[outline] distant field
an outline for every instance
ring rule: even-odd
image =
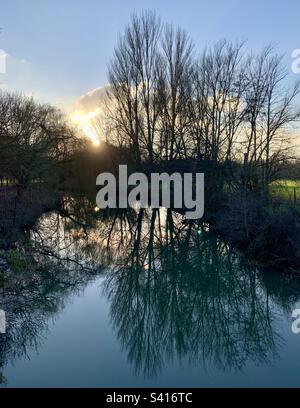
[[[281,180],[278,180],[272,183],[271,182],[271,186],[275,186],[290,187],[300,187],[300,179],[298,180],[285,179]]]
[[[288,179],[284,180],[279,180],[270,184],[270,192],[272,196],[281,198],[286,200],[295,202],[297,205],[300,204],[300,180],[292,180]]]

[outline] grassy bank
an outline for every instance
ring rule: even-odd
[[[271,197],[281,199],[286,201],[296,206],[300,211],[300,180],[293,180],[285,179],[283,180],[279,180],[270,184],[270,191]]]

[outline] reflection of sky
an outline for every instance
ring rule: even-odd
[[[70,265],[73,266],[72,259],[77,262],[75,266],[79,263],[86,266],[105,265],[108,259],[113,260],[113,265],[121,263],[124,258],[133,251],[131,247],[137,237],[136,225],[132,224],[127,217],[126,213],[118,216],[118,212],[112,216],[111,221],[103,222],[101,219],[102,210],[96,207],[91,210],[94,220],[94,224],[87,229],[82,227],[80,223],[73,223],[71,218],[62,216],[57,212],[51,212],[43,215],[37,223],[35,228],[30,234],[30,238],[36,248],[39,249],[45,247],[49,249],[50,253],[61,259],[67,259],[71,261]],[[157,212],[155,219],[154,227],[156,231],[153,238],[153,242],[155,246],[163,243],[166,244],[170,238],[167,226],[167,209],[161,207]],[[141,224],[141,231],[140,240],[147,243],[150,233],[150,223],[152,212],[149,208],[145,210],[143,220]],[[178,230],[181,230],[184,217],[176,212],[172,213],[173,226]],[[137,205],[135,211],[135,218],[139,211]],[[145,267],[147,267],[147,257],[145,257]],[[74,211],[70,205],[69,211]]]

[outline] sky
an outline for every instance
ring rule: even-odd
[[[6,63],[6,74],[0,73],[0,87],[12,90],[16,90],[32,95],[43,101],[52,103],[70,113],[78,107],[78,101],[81,96],[88,95],[95,89],[107,85],[107,67],[119,34],[129,21],[131,13],[146,10],[155,10],[164,22],[170,22],[185,28],[193,39],[199,51],[207,45],[224,38],[231,40],[247,40],[248,49],[258,50],[268,43],[276,44],[279,52],[285,54],[285,61],[288,67],[292,64],[291,51],[300,48],[300,0],[253,0],[249,1],[233,0],[151,0],[122,0],[0,0],[0,48],[7,54]],[[290,81],[300,79],[300,74],[295,74],[290,70]]]

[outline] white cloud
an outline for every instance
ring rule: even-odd
[[[102,87],[98,87],[92,90],[81,96],[78,100],[75,105],[76,109],[81,110],[87,113],[92,112],[99,108],[103,110],[106,98],[107,98],[107,92],[109,88],[109,85],[107,85]]]
[[[105,101],[107,97],[107,92],[109,85],[103,87],[99,87],[92,90],[81,96],[74,104],[75,110],[69,115],[72,122],[77,125],[88,138],[90,138],[95,145],[99,144],[100,141],[105,139],[104,130],[104,120],[105,116],[104,112],[105,108]]]

